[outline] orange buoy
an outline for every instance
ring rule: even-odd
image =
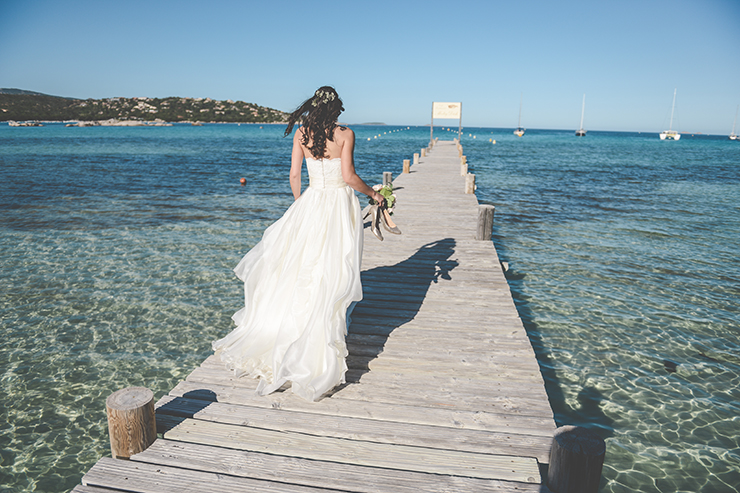
[[[240,182],[242,186],[246,185],[246,180],[247,182],[246,178],[242,177],[241,179],[240,177]]]

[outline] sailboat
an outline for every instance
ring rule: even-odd
[[[672,125],[674,114],[676,94],[676,90],[674,87],[674,92],[672,108],[671,117],[669,125],[669,130],[660,133],[660,140],[680,140],[680,134],[676,131],[672,130]]]
[[[581,119],[580,123],[579,130],[576,131],[575,135],[581,137],[586,135],[586,131],[583,127],[584,114],[585,108],[585,92],[583,96],[582,110]]]
[[[513,132],[516,136],[520,137],[524,135],[525,131],[526,130],[521,127],[521,118],[522,104],[523,92],[521,96],[520,94],[520,103],[519,120],[517,129]]]
[[[733,125],[732,131],[728,138],[731,140],[740,140],[736,134],[735,133],[736,121],[737,123],[738,110],[740,110],[740,105],[738,105],[738,109],[736,109],[736,115],[734,120]]]

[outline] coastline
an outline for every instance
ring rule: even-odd
[[[110,119],[106,120],[12,120],[0,121],[1,126],[4,122],[10,126],[39,126],[32,123],[47,124],[72,124],[66,126],[77,127],[109,126],[132,127],[158,127],[180,125],[188,125],[197,126],[206,124],[259,125],[286,125],[288,121],[282,122],[240,122],[218,121],[176,121],[154,120],[125,120]],[[655,131],[597,130],[588,130],[591,135],[629,135],[656,136],[661,132]],[[476,132],[478,137],[482,137],[481,132],[488,132],[493,135],[499,133],[508,134],[513,127],[480,127],[471,126],[463,128],[463,137],[465,132]],[[705,139],[705,138],[726,140],[728,135],[697,132],[679,132],[687,140],[694,138]],[[539,134],[564,133],[570,134],[573,129],[554,129],[532,128],[527,130],[533,135]],[[351,127],[394,126],[405,127],[409,125],[393,125],[382,123],[339,123],[343,125]],[[429,129],[429,124],[424,125],[410,125],[412,127]]]
[[[109,119],[107,120],[33,120],[15,121],[11,120],[4,122],[11,126],[23,127],[40,126],[35,124],[64,124],[68,127],[88,127],[103,126],[134,127],[157,127],[172,126],[176,124],[186,125],[221,124],[244,125],[286,125],[288,122],[236,122],[214,121],[173,121],[155,120],[151,121],[139,120],[127,120]]]

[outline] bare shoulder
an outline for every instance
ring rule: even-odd
[[[301,126],[297,128],[294,135],[294,140],[302,139],[305,133],[305,128],[302,126]]]
[[[338,143],[349,141],[354,141],[354,132],[349,128],[345,126],[338,125],[335,129],[334,133],[335,141]]]

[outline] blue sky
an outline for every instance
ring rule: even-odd
[[[339,2],[253,1],[86,1],[0,0],[0,86],[80,98],[181,96],[241,100],[290,111],[322,84],[335,85],[346,105],[343,120],[351,123],[428,124],[432,101],[462,101],[464,126],[516,127],[520,96],[523,92],[522,127],[577,129],[582,97],[586,93],[585,128],[592,130],[627,130],[656,132],[667,129],[674,87],[678,89],[674,130],[729,135],[740,98],[740,0],[607,1],[343,1]]]

